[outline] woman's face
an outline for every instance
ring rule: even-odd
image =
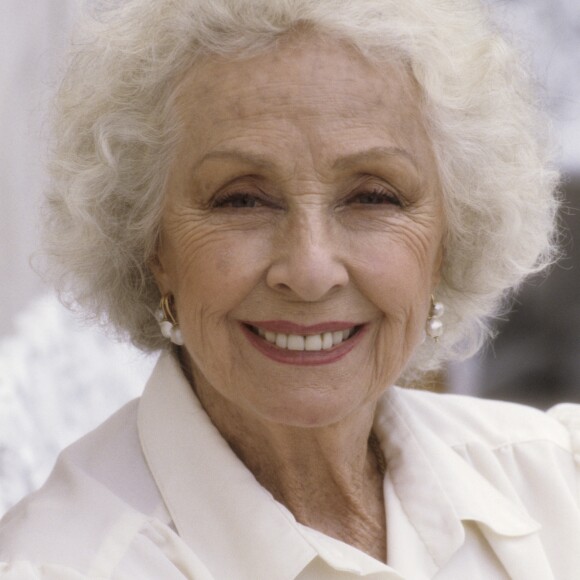
[[[383,390],[397,379],[422,338],[429,307],[429,298],[438,280],[444,225],[441,196],[434,162],[419,110],[419,93],[405,67],[395,62],[376,68],[344,44],[333,40],[312,39],[288,43],[262,56],[238,63],[212,56],[189,72],[182,82],[175,109],[183,129],[167,190],[159,252],[152,267],[162,292],[175,295],[176,314],[185,340],[184,352],[201,399],[225,400],[247,414],[287,425],[313,426],[331,424],[376,401]]]

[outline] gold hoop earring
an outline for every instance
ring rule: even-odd
[[[161,334],[168,339],[174,344],[180,346],[184,344],[183,337],[175,317],[172,311],[173,299],[173,294],[165,294],[161,299],[159,308],[156,313],[156,317],[159,323]]]

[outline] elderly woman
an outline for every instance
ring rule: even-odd
[[[553,259],[556,172],[550,167],[550,149],[525,73],[475,1],[375,0],[129,0],[98,14],[75,53],[59,95],[57,136],[48,203],[47,247],[61,291],[145,350],[164,350],[141,399],[126,406],[99,428],[63,452],[47,484],[8,513],[0,527],[1,579],[316,579],[368,577],[375,579],[577,579],[580,568],[580,519],[579,496],[580,410],[564,405],[547,414],[519,406],[404,389],[443,361],[475,351],[486,336],[486,318],[497,311],[509,290]]]

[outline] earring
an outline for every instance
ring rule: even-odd
[[[156,317],[159,323],[161,334],[168,339],[174,344],[179,345],[183,345],[184,343],[181,331],[173,314],[171,309],[173,298],[171,294],[165,294],[161,299],[159,308],[156,313]]]
[[[444,313],[444,305],[440,302],[435,302],[434,297],[431,295],[431,306],[429,316],[427,320],[426,334],[436,342],[438,342],[444,331],[444,325],[440,319]]]

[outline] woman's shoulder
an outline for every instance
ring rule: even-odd
[[[100,551],[114,538],[119,553],[123,552],[122,544],[129,546],[142,529],[146,528],[153,512],[160,501],[141,453],[136,426],[137,402],[133,400],[99,427],[62,452],[49,478],[41,488],[14,506],[0,521],[0,563],[0,577],[37,577],[24,575],[26,570],[32,570],[35,562],[47,571],[41,578],[74,578],[75,570],[87,572]]]
[[[391,484],[406,513],[412,514],[414,527],[435,538],[442,526],[459,519],[458,534],[467,528],[477,530],[501,559],[520,571],[523,578],[531,571],[543,578],[541,569],[559,571],[554,577],[570,578],[570,570],[578,569],[580,526],[580,405],[562,405],[546,412],[521,405],[457,395],[394,388],[386,392],[375,426],[382,430]]]
[[[397,413],[413,422],[419,422],[434,431],[452,447],[476,443],[494,448],[498,448],[508,445],[547,441],[577,454],[580,460],[580,405],[570,403],[560,404],[546,411],[516,403],[485,399],[456,394],[441,394],[423,390],[394,387],[388,397],[389,404]]]

